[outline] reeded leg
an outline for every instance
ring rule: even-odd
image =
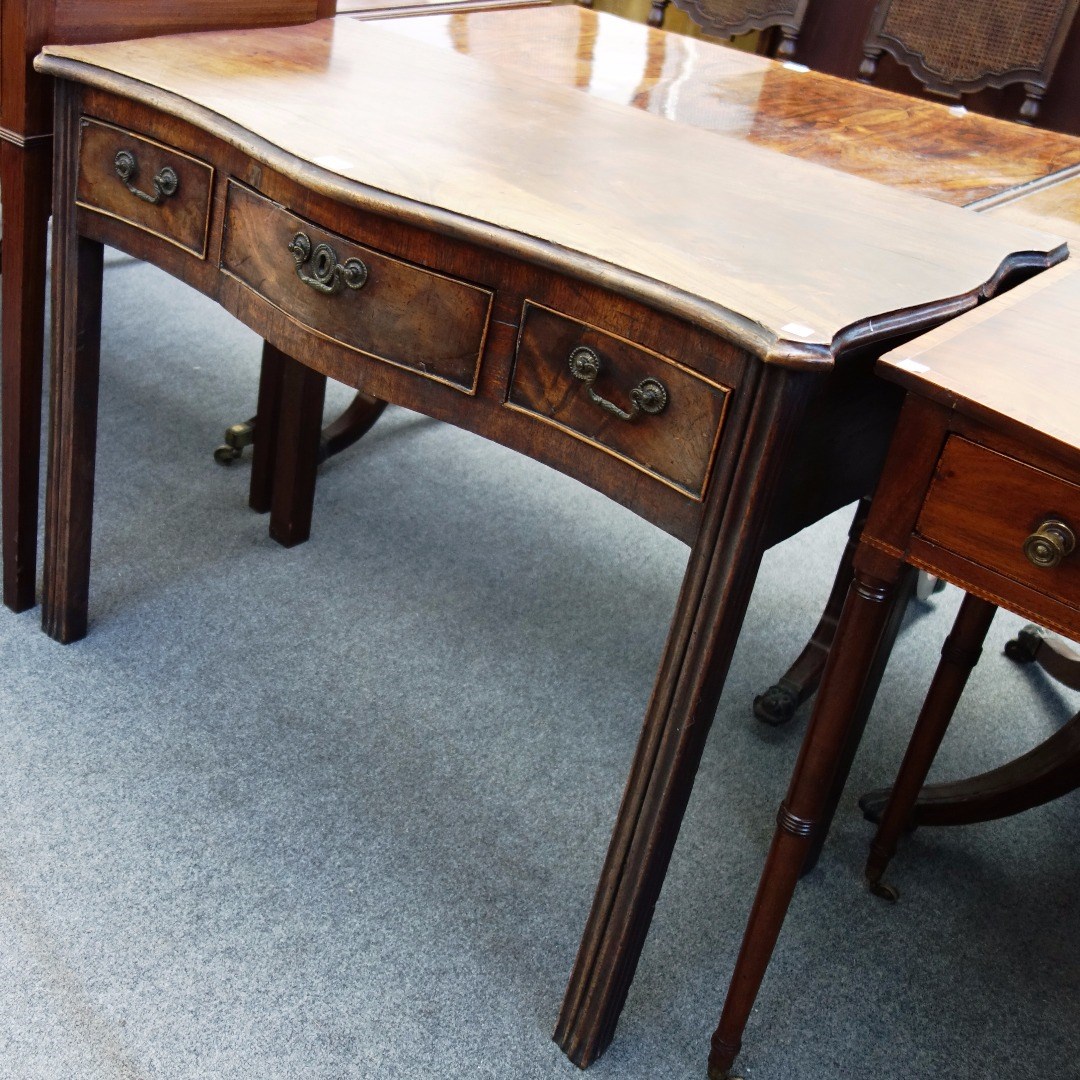
[[[848,537],[824,611],[806,646],[785,674],[772,686],[754,700],[754,714],[760,721],[776,726],[789,722],[800,705],[817,690],[848,589],[852,580],[854,555],[862,529],[869,511],[870,499],[864,498],[859,501],[849,531]]]
[[[0,143],[0,187],[3,222],[2,267],[2,375],[0,393],[3,438],[2,463],[3,602],[14,611],[26,610],[35,604],[39,467],[40,455],[47,232],[51,191],[51,141],[25,148],[2,139]]]
[[[872,844],[865,872],[868,885],[875,894],[891,900],[897,899],[897,892],[880,881],[894,853],[900,835],[909,822],[913,805],[936,755],[960,697],[981,652],[982,645],[996,609],[994,605],[967,593],[952,629],[942,648],[942,657],[921,711],[890,797]]]
[[[775,369],[765,374],[731,486],[718,484],[693,549],[604,866],[553,1037],[574,1063],[584,1067],[603,1053],[612,1038],[651,921],[763,551],[771,500],[786,459],[787,440],[797,426],[810,384],[804,377]]]
[[[835,647],[830,655],[814,710],[786,797],[778,812],[777,825],[718,1026],[712,1038],[709,1066],[709,1080],[726,1080],[741,1046],[742,1034],[764,976],[813,837],[822,820],[836,767],[863,691],[866,678],[894,604],[899,566],[886,567],[881,559],[882,577],[858,572],[842,613]]]
[[[281,365],[281,397],[279,401],[270,527],[270,536],[287,548],[306,541],[310,534],[326,380],[326,376],[278,352],[278,361]]]

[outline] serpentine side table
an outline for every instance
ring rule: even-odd
[[[528,72],[530,76],[584,93],[938,200],[992,212],[1075,176],[1080,160],[1080,140],[997,120],[802,69],[709,42],[661,32],[606,14],[567,5],[541,9],[494,13],[477,11],[396,20],[385,28],[401,38],[465,54],[484,63]],[[785,675],[754,703],[757,716],[773,724],[788,721],[816,687],[850,577],[850,549],[841,562],[831,599],[810,643]],[[297,505],[283,505],[271,532],[290,543],[307,535],[314,484],[314,452],[307,453],[308,471],[296,484]],[[252,482],[274,452],[265,440],[255,448]],[[295,402],[283,402],[287,423],[300,424]],[[318,436],[312,430],[304,444],[314,448]],[[854,534],[861,528],[864,513],[853,522]]]
[[[909,392],[855,558],[855,581],[849,590],[814,712],[785,798],[713,1045],[708,1075],[715,1080],[729,1076],[748,1017],[781,928],[810,839],[822,811],[841,747],[866,683],[866,674],[903,574],[913,566],[957,585],[967,592],[932,685],[867,869],[871,884],[877,886],[980,649],[996,607],[1001,605],[1070,637],[1080,637],[1080,562],[1074,541],[1080,526],[1080,387],[1075,360],[1080,323],[1080,270],[1068,263],[1022,285],[1005,296],[881,358],[878,372]],[[980,820],[1036,805],[1033,789],[1048,798],[1076,787],[1079,717],[1039,748],[1006,768],[950,793],[954,822]],[[1053,768],[1067,758],[1072,771]]]
[[[298,363],[290,393],[303,399],[310,380],[327,376],[491,438],[574,476],[691,545],[688,567],[609,851],[556,1034],[571,1059],[584,1066],[608,1045],[636,966],[763,552],[770,545],[873,488],[898,403],[895,388],[871,375],[881,347],[972,308],[1017,275],[1044,269],[1066,255],[1059,239],[909,195],[404,39],[383,27],[339,18],[298,27],[48,49],[36,64],[57,80],[55,288],[43,626],[60,642],[86,634],[98,379],[103,242],[154,263],[213,298]],[[657,183],[670,194],[661,208],[651,196]],[[291,461],[295,448],[284,438],[279,453]]]

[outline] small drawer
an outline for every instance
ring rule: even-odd
[[[1049,522],[1059,522],[1075,535],[1080,536],[1080,487],[955,435],[948,438],[916,527],[918,535],[956,554],[1075,607],[1080,607],[1080,551],[1074,549],[1053,566],[1036,565],[1025,553],[1025,542]],[[1060,530],[1051,524],[1047,542],[1031,541],[1032,555],[1053,558]]]
[[[354,350],[471,393],[475,392],[493,292],[372,250],[300,218],[235,181],[229,181],[221,262],[224,270],[299,323]]]
[[[528,300],[524,306],[516,356],[506,405],[531,414],[605,450],[699,501],[703,500],[730,390],[701,376],[668,357]]]
[[[187,154],[148,138],[102,122],[85,118],[81,122],[77,200],[79,205],[108,215],[164,238],[201,257],[205,257],[212,185],[214,172],[211,166]]]

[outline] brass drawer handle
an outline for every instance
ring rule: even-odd
[[[1076,548],[1076,538],[1074,532],[1068,525],[1058,519],[1047,519],[1030,535],[1023,541],[1023,551],[1030,563],[1039,568],[1054,568]]]
[[[360,290],[368,280],[369,272],[365,263],[358,258],[351,258],[341,265],[335,251],[330,245],[324,242],[313,247],[309,236],[302,231],[296,233],[287,246],[296,263],[296,272],[301,281],[317,291],[329,295],[337,294],[344,285],[354,290]],[[304,266],[310,262],[310,273],[305,272]]]
[[[595,393],[593,385],[600,373],[601,361],[595,350],[581,345],[572,351],[569,358],[569,366],[573,376],[585,383],[590,399],[604,410],[625,421],[632,421],[641,413],[657,415],[668,405],[669,394],[663,383],[652,377],[645,377],[629,394],[631,405],[630,411],[625,411],[612,402]]]
[[[163,167],[153,178],[155,193],[151,195],[135,187],[133,182],[138,174],[139,166],[134,154],[127,150],[118,150],[114,158],[115,173],[133,195],[153,205],[157,205],[177,191],[179,184],[179,176],[170,166]]]

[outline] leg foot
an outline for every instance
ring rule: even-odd
[[[771,726],[781,726],[791,721],[800,703],[798,690],[782,680],[754,699],[754,714],[757,719]]]
[[[1016,638],[1008,641],[1004,648],[1004,653],[1009,659],[1022,664],[1034,662],[1038,654],[1045,636],[1045,632],[1037,626],[1029,624],[1018,633]]]

